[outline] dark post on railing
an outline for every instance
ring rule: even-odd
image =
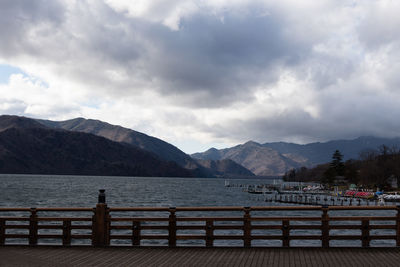
[[[4,245],[5,243],[5,221],[4,219],[0,219],[0,245]]]
[[[213,238],[214,232],[214,228],[213,221],[211,220],[207,220],[206,223],[206,247],[213,247],[214,237]]]
[[[290,233],[289,224],[290,226],[289,220],[283,220],[282,223],[282,240],[283,238],[282,245],[284,247],[289,247],[290,245],[289,235]]]
[[[140,221],[133,221],[132,224],[132,245],[135,246],[140,246],[140,230],[141,232],[140,225]]]
[[[170,213],[169,218],[169,239],[168,241],[169,247],[176,247],[176,239],[177,241],[176,234],[176,208],[174,207],[170,207],[169,210]]]
[[[329,247],[329,217],[328,212],[329,206],[327,205],[322,205],[322,210],[321,227],[321,231],[322,247],[325,248]]]
[[[367,220],[362,220],[362,247],[369,247],[370,243],[370,233],[369,229],[370,225],[369,224],[369,220],[365,219]]]
[[[37,240],[38,230],[37,213],[36,208],[31,208],[31,213],[29,223],[30,221],[29,228],[29,245],[37,245]]]
[[[244,207],[244,211],[243,226],[243,233],[244,247],[250,247],[251,245],[251,232],[250,209],[251,211],[250,207]]]
[[[109,238],[108,219],[108,212],[105,195],[105,190],[100,188],[98,198],[98,202],[95,209],[94,210],[93,223],[93,231],[92,229],[93,236],[92,245],[97,246],[104,246],[108,245]]]
[[[400,205],[397,205],[397,213],[396,228],[397,228],[396,231],[396,246],[400,247]]]
[[[105,190],[104,189],[100,189],[99,191],[98,200],[98,204],[105,204],[106,202],[105,194]]]
[[[62,242],[64,246],[68,246],[71,245],[71,221],[63,221],[63,237]]]

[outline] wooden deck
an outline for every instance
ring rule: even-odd
[[[112,247],[104,248],[82,247],[24,247],[2,246],[0,250],[0,266],[121,266],[236,266],[342,266],[399,266],[400,258],[400,248],[292,248],[288,249],[282,248],[143,248],[120,248]]]

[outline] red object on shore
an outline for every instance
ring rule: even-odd
[[[345,192],[345,196],[350,196],[348,197],[354,196],[357,192],[354,190],[348,190]]]
[[[349,197],[366,198],[370,198],[374,196],[374,193],[372,192],[364,192],[360,191],[358,192],[354,190],[348,190],[345,192],[345,196]]]

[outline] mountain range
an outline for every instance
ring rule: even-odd
[[[204,152],[188,155],[176,147],[160,139],[126,128],[97,120],[79,118],[63,121],[40,120],[8,115],[1,115],[0,120],[0,173],[74,174],[95,175],[163,176],[208,177],[240,177],[269,176],[280,176],[290,169],[304,166],[310,167],[323,163],[329,162],[333,153],[337,148],[344,155],[344,159],[356,159],[363,150],[376,149],[382,144],[400,147],[400,137],[391,139],[371,137],[361,137],[351,140],[338,140],[321,143],[312,143],[303,145],[283,142],[267,143],[262,144],[252,141],[229,148],[221,149],[212,148]]]
[[[303,166],[310,167],[331,161],[332,154],[335,150],[339,150],[343,155],[345,160],[359,158],[359,154],[365,150],[376,149],[383,144],[389,147],[395,146],[400,148],[400,138],[381,138],[367,136],[349,140],[336,140],[322,143],[320,142],[302,145],[298,144],[282,142],[268,143],[262,144],[252,141],[226,149],[218,149],[212,148],[204,152],[192,154],[191,157],[203,160],[214,160],[231,159],[240,164],[259,176],[278,176],[293,168],[298,168]]]
[[[175,176],[185,177],[193,175],[188,171],[173,162],[161,161],[153,154],[137,148],[108,140],[108,139],[90,134],[60,130],[50,129],[30,119],[16,117],[5,119],[12,123],[11,127],[5,125],[4,120],[0,120],[0,173],[23,174],[52,174],[75,175],[107,175],[112,176],[116,175],[135,176]]]
[[[3,115],[0,119],[0,173],[26,173],[59,174],[106,175],[151,176],[209,177],[224,176],[253,176],[255,175],[240,165],[229,159],[213,161],[209,164],[194,159],[174,146],[157,138],[119,126],[113,125],[100,121],[80,118],[64,121],[35,120],[23,117]]]

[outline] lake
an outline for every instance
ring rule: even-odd
[[[112,206],[161,206],[165,207],[174,206],[244,206],[265,205],[252,196],[238,188],[224,188],[224,179],[196,178],[168,178],[146,177],[113,177],[85,176],[19,175],[0,175],[0,207],[60,207],[64,206],[85,207],[93,207],[97,203],[98,189],[106,189],[107,205]],[[260,179],[244,180],[235,179],[233,183],[246,184],[252,184],[271,183],[271,180]]]
[[[109,207],[144,206],[176,207],[187,206],[255,206],[278,205],[291,205],[278,203],[264,202],[262,196],[250,194],[237,187],[224,187],[224,179],[196,178],[168,178],[146,177],[114,177],[31,175],[0,175],[0,207],[93,207],[97,204],[98,189],[106,189],[106,201]],[[356,215],[360,216],[383,215],[394,216],[394,211],[342,211],[331,213],[339,215]],[[266,184],[274,181],[266,179],[248,179],[244,180],[236,179],[230,182],[237,184]],[[361,241],[338,241],[331,241],[331,245],[346,246],[359,245]],[[293,245],[319,245],[321,241],[305,240],[293,240]],[[377,246],[394,245],[392,240],[375,240],[370,243]],[[373,230],[377,233],[393,234],[393,230]],[[294,211],[289,214],[300,216],[308,211]],[[273,240],[257,245],[278,245]],[[235,245],[233,241],[222,241],[221,245]],[[347,230],[343,234],[353,234],[360,230]],[[277,215],[287,215],[284,210]],[[303,234],[307,234],[308,230],[303,230]],[[203,215],[199,212],[198,216]]]

